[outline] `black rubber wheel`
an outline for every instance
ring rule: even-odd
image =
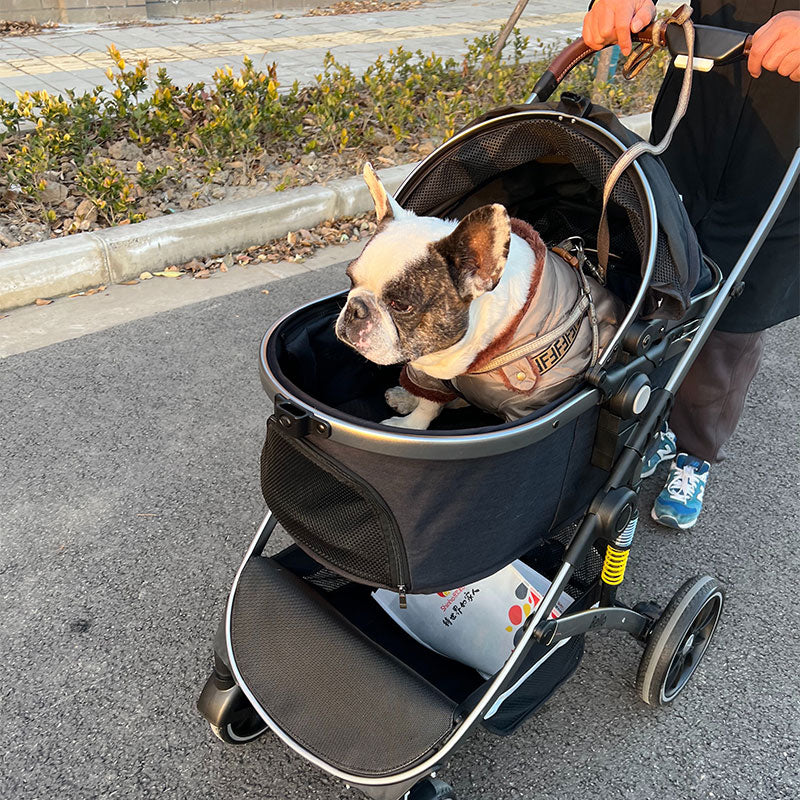
[[[456,800],[456,796],[451,786],[440,779],[431,777],[423,780],[416,784],[406,795],[406,800]]]
[[[725,589],[714,577],[700,576],[688,580],[676,593],[656,622],[641,660],[636,682],[636,691],[640,698],[651,706],[662,706],[671,703],[685,687],[701,660],[717,627],[724,603]]]
[[[253,741],[261,736],[267,731],[268,727],[252,708],[240,710],[236,715],[232,715],[229,719],[223,720],[223,724],[219,726],[210,724],[211,729],[215,736],[225,743],[235,745],[243,745]]]

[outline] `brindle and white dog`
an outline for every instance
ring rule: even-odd
[[[446,404],[465,400],[506,419],[518,419],[569,389],[610,338],[623,310],[619,300],[597,283],[584,277],[562,256],[547,250],[537,232],[525,222],[511,219],[502,204],[485,205],[469,213],[460,222],[419,216],[403,209],[390,197],[371,166],[366,165],[363,173],[373,199],[379,224],[375,234],[347,270],[353,287],[336,323],[336,336],[376,364],[404,364],[399,386],[386,392],[387,402],[402,415],[385,420],[383,424],[425,430]]]

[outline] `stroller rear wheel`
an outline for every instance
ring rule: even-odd
[[[422,780],[416,784],[407,794],[405,800],[456,800],[456,797],[451,786],[443,781],[433,777]]]
[[[704,655],[718,624],[724,603],[725,593],[723,586],[713,577],[704,576],[691,578],[676,593],[654,626],[640,664],[636,682],[637,695],[651,706],[661,706],[671,703],[685,687]]]

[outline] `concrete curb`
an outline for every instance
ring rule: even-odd
[[[124,226],[21,246],[0,252],[0,312],[32,303],[38,298],[51,298],[85,289],[135,278],[143,271],[159,271],[172,264],[182,264],[194,258],[237,251],[283,236],[293,230],[312,227],[326,220],[364,213],[372,208],[372,201],[361,177],[332,181],[324,186],[309,186],[240,201],[224,202],[207,208],[183,212]],[[381,170],[379,175],[389,191],[394,192],[416,165],[410,164]],[[648,113],[623,118],[623,123],[645,138],[650,131]],[[271,265],[272,272],[280,271],[280,265]]]
[[[324,186],[308,186],[245,200],[222,203],[206,208],[164,216],[138,223],[21,246],[0,252],[0,311],[33,303],[39,297],[50,298],[105,284],[115,283],[137,277],[143,271],[158,271],[168,266],[211,254],[233,252],[283,236],[290,231],[314,226],[326,220],[361,214],[372,208],[372,201],[361,177],[332,181]],[[411,164],[385,169],[379,173],[388,190],[394,192],[415,165]]]

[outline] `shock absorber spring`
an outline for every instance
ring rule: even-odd
[[[638,514],[634,513],[624,530],[617,535],[613,542],[607,546],[604,562],[601,574],[601,579],[607,586],[617,586],[622,583],[630,550],[638,522]]]

